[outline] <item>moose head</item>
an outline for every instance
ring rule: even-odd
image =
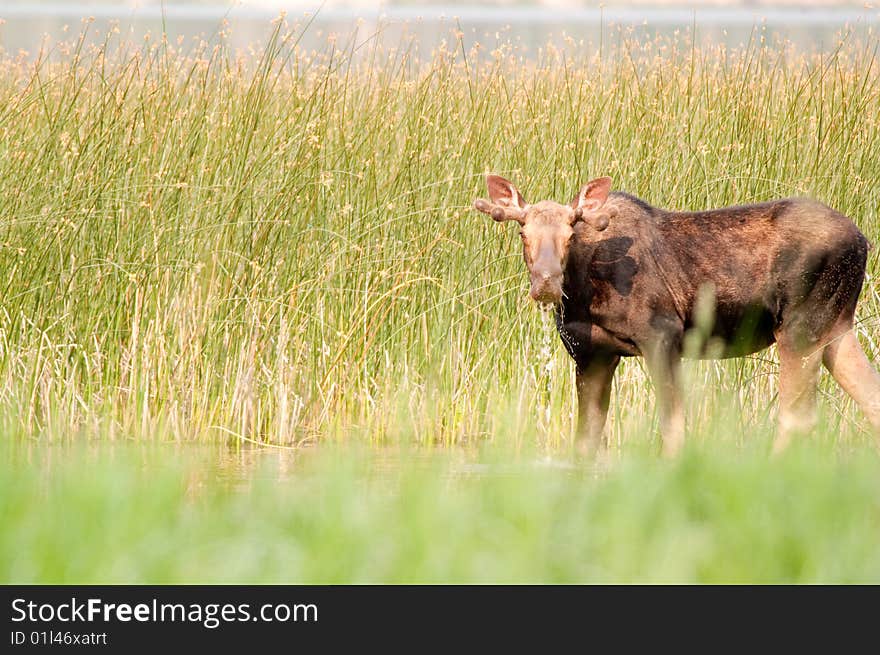
[[[514,221],[520,225],[520,234],[523,246],[523,256],[530,275],[530,296],[539,303],[556,305],[562,301],[563,277],[571,241],[575,234],[575,224],[582,220],[597,231],[603,231],[609,224],[609,213],[601,211],[611,189],[611,177],[601,177],[586,183],[568,205],[548,200],[529,205],[515,186],[509,181],[497,175],[488,175],[486,179],[490,200],[479,199],[474,202],[475,209],[490,215],[497,222]]]

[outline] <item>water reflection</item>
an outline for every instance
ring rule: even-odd
[[[541,452],[510,450],[497,443],[488,451],[465,447],[433,447],[414,445],[369,446],[355,443],[289,448],[259,447],[249,444],[127,440],[107,440],[52,442],[13,439],[0,446],[0,468],[39,470],[36,489],[44,496],[51,496],[57,478],[77,471],[87,486],[93,477],[112,488],[117,483],[124,489],[132,476],[145,481],[161,481],[160,490],[175,488],[191,501],[208,498],[217,493],[247,493],[262,489],[316,489],[343,479],[355,494],[368,489],[375,492],[394,494],[414,479],[438,479],[451,488],[488,479],[519,479],[542,471],[556,478],[563,477],[588,480],[604,477],[612,468],[610,459],[591,463],[572,460],[567,448]]]

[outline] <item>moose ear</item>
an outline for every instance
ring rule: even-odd
[[[602,207],[606,201],[611,189],[612,178],[606,176],[595,179],[585,184],[576,196],[571,200],[571,205],[574,210],[595,211]]]
[[[491,201],[495,204],[507,207],[521,208],[525,208],[527,204],[523,197],[514,185],[509,181],[499,176],[489,174],[486,178],[488,191]]]

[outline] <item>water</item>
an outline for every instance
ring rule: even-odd
[[[861,38],[875,33],[880,21],[880,10],[861,7],[756,7],[752,6],[660,7],[555,8],[528,6],[437,5],[433,6],[330,7],[310,12],[291,10],[287,19],[291,24],[311,22],[300,43],[306,49],[325,49],[329,36],[342,45],[372,40],[390,48],[406,43],[415,55],[426,56],[443,41],[454,43],[459,35],[467,49],[479,43],[488,54],[497,44],[512,43],[524,59],[537,57],[548,42],[561,43],[564,36],[588,49],[597,49],[625,35],[636,40],[695,31],[698,40],[735,46],[749,41],[753,36],[785,39],[805,50],[834,48],[843,29]],[[82,18],[90,16],[96,20],[88,27],[90,38],[99,43],[115,23],[123,34],[140,41],[147,33],[157,34],[165,30],[171,41],[185,45],[201,38],[215,40],[221,35],[236,50],[263,43],[279,10],[249,6],[227,7],[220,5],[150,5],[137,8],[115,4],[86,5],[56,2],[42,3],[24,2],[1,6],[0,47],[13,54],[23,50],[34,56],[44,41],[50,45],[80,32]]]
[[[537,466],[563,470],[574,470],[578,468],[560,448],[566,444],[566,436],[561,429],[564,421],[553,422],[553,383],[555,377],[563,373],[557,369],[556,353],[558,346],[555,313],[553,305],[539,305],[541,326],[539,351],[535,367],[537,443],[540,451],[544,451],[542,457],[536,462]],[[591,466],[580,467],[594,478],[607,472],[607,461],[596,460]],[[573,414],[568,416],[573,420]]]
[[[536,405],[539,442],[546,447],[550,447],[554,441],[552,433],[552,391],[551,387],[555,366],[553,343],[556,330],[552,306],[543,304],[540,308],[541,322],[541,340],[536,373],[537,400]]]

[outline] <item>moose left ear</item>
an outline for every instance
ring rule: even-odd
[[[585,184],[571,202],[572,209],[591,212],[598,210],[606,201],[610,192],[612,182],[611,178],[606,176],[595,179]]]

